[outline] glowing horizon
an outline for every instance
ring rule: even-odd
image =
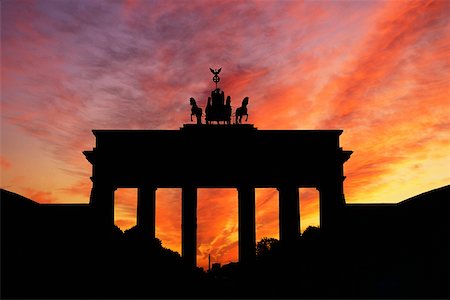
[[[190,121],[189,97],[194,97],[204,109],[208,93],[214,86],[209,69],[222,67],[220,87],[230,96],[234,110],[245,96],[249,97],[249,121],[259,129],[343,129],[341,147],[355,152],[344,166],[344,190],[347,203],[394,203],[450,183],[450,1],[216,1],[147,1],[131,0],[113,3],[108,1],[31,0],[27,1],[2,1],[1,112],[1,187],[42,203],[85,203],[89,201],[91,168],[81,151],[93,149],[95,141],[91,129],[177,129]],[[236,260],[236,219],[233,212],[234,195],[219,189],[213,199],[206,196],[213,191],[204,191],[197,211],[205,218],[198,233],[198,251],[203,257],[209,247],[215,247],[221,262]],[[177,191],[160,191],[157,234],[167,246],[176,247],[178,237],[176,215],[168,216],[177,209]],[[259,190],[257,221],[263,234],[275,236],[278,231],[276,213],[276,192]],[[116,222],[123,229],[133,225],[134,201],[129,190],[119,201]],[[313,224],[316,212],[314,194],[306,191],[302,219]],[[214,203],[222,205],[214,222],[201,212]]]

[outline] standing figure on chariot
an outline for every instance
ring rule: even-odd
[[[225,105],[224,104],[224,92],[219,89],[221,88],[216,88],[215,90],[211,91],[212,105],[217,107]]]
[[[227,105],[225,105],[225,96],[224,92],[217,86],[220,81],[220,77],[217,75],[221,72],[221,68],[217,70],[210,68],[210,71],[214,74],[213,81],[216,85],[216,87],[212,92],[211,90],[211,95],[208,99],[207,105],[205,109],[206,117],[206,124],[211,124],[211,122],[216,121],[219,125],[221,120],[223,122],[226,124],[231,124],[231,99],[228,95],[227,100]]]
[[[215,90],[211,91],[211,95],[208,99],[207,105],[205,110],[206,116],[206,123],[210,125],[212,121],[217,121],[217,125],[221,120],[227,124],[231,123],[229,121],[231,118],[231,112],[228,117],[227,112],[228,110],[225,104],[225,98],[224,91],[220,90],[220,88],[216,88]],[[228,95],[227,100],[230,98]],[[232,108],[230,103],[229,107]]]

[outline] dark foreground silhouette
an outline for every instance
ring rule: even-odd
[[[233,263],[204,272],[197,268],[190,268],[177,253],[162,247],[159,239],[147,239],[135,228],[122,232],[117,227],[109,228],[102,227],[91,217],[88,205],[42,205],[5,190],[1,191],[1,298],[8,298],[195,298],[363,298],[449,298],[449,214],[450,186],[446,186],[393,205],[347,205],[345,218],[339,231],[332,234],[310,227],[295,241],[289,244],[283,244],[274,239],[264,239],[257,243],[257,261],[250,266]]]

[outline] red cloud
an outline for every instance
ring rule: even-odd
[[[36,202],[44,204],[58,203],[58,200],[53,193],[54,192],[39,190],[31,188],[25,188],[23,194],[26,197]]]

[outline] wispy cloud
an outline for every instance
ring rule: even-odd
[[[25,162],[10,160],[13,147],[4,147],[9,153],[2,153],[1,167],[5,170],[2,185],[12,185],[27,196],[48,202],[75,195],[88,201],[91,167],[80,152],[94,146],[91,129],[176,129],[189,120],[189,97],[195,97],[203,107],[213,85],[209,68],[223,67],[220,85],[232,99],[233,108],[237,107],[245,96],[250,96],[249,120],[260,129],[344,129],[341,146],[355,151],[345,168],[345,193],[348,201],[395,201],[450,182],[448,167],[450,111],[449,101],[450,47],[449,3],[445,1],[392,2],[378,1],[331,2],[271,1],[101,1],[2,1],[2,121],[21,130],[14,139],[39,141],[42,148],[28,155],[57,162],[55,173],[70,177],[66,184],[57,183],[55,188],[25,185],[16,167]],[[221,190],[218,194],[201,191],[206,200],[199,203],[199,256],[203,264],[210,251],[223,262],[237,258],[236,204],[234,191]],[[158,233],[166,245],[180,250],[180,197],[175,190],[161,195]],[[277,191],[259,191],[257,217],[258,235],[277,235]],[[132,226],[135,218],[133,195],[128,195],[120,205],[116,221],[122,227]],[[305,193],[305,210],[316,211],[313,192]],[[59,176],[44,174],[51,181]],[[305,217],[311,223],[316,219]]]

